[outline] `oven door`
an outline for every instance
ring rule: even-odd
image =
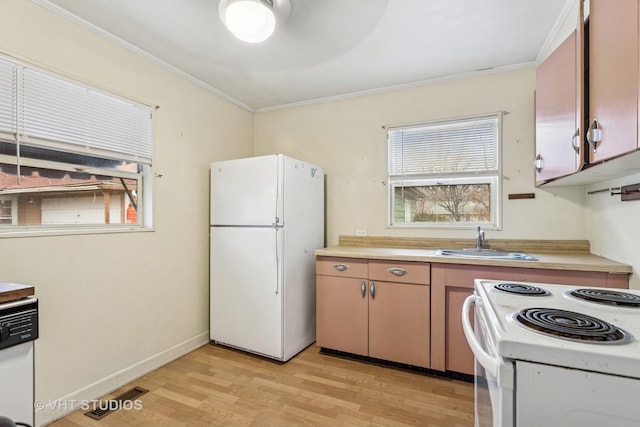
[[[475,383],[474,387],[475,403],[475,427],[509,427],[514,426],[513,386],[513,364],[509,361],[505,361],[497,354],[495,345],[487,321],[487,317],[484,313],[481,300],[475,294],[466,298],[462,310],[462,326],[467,341],[475,357]],[[475,327],[471,323],[470,318],[471,306],[475,307],[474,313]]]
[[[0,350],[0,395],[0,418],[4,416],[16,422],[20,422],[30,426],[34,425],[34,345],[33,341],[24,343]]]

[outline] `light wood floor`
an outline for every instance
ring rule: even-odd
[[[118,410],[97,421],[85,416],[83,411],[77,411],[50,425],[56,427],[101,426],[294,426],[302,425],[323,426],[473,426],[473,384],[322,354],[317,346],[313,345],[285,364],[279,363],[215,345],[208,344],[116,391],[106,398],[114,397],[136,385],[150,391],[140,397],[142,410]]]

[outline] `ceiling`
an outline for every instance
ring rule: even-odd
[[[128,48],[165,66],[250,111],[260,111],[412,85],[447,77],[533,65],[537,61],[567,13],[573,0],[291,0],[290,16],[277,27],[271,38],[260,44],[242,43],[228,32],[218,17],[218,0],[37,0],[36,2]]]

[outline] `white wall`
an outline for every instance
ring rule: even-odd
[[[448,80],[418,87],[314,105],[260,113],[256,115],[256,154],[279,152],[324,166],[327,176],[327,244],[336,244],[339,234],[353,235],[356,229],[366,229],[370,235],[441,237],[473,237],[473,230],[391,229],[387,227],[387,206],[386,167],[387,156],[386,133],[382,125],[416,122],[492,112],[504,110],[509,112],[503,120],[503,231],[487,231],[487,238],[586,239],[585,193],[574,189],[536,189],[533,184],[535,72],[532,68],[468,78]],[[535,200],[508,200],[508,193],[535,193]]]
[[[0,238],[1,281],[33,284],[40,301],[40,337],[36,342],[36,399],[44,400],[96,398],[169,358],[208,341],[208,202],[208,165],[210,161],[253,155],[253,115],[207,92],[142,58],[26,0],[0,1],[0,15],[4,17],[0,30],[0,53],[7,54],[147,104],[161,106],[154,116],[155,134],[154,171],[163,176],[154,180],[154,232],[19,238]],[[55,411],[37,413],[37,419],[43,421],[60,414]]]

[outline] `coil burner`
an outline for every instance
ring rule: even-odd
[[[575,298],[591,302],[602,304],[617,306],[636,308],[640,308],[640,295],[614,290],[581,288],[568,292],[569,295]]]
[[[526,308],[515,314],[515,320],[529,328],[548,335],[579,342],[606,344],[623,344],[629,342],[633,339],[632,335],[610,323],[588,315],[570,311],[548,308]]]
[[[533,296],[545,296],[550,295],[550,292],[542,288],[536,286],[524,284],[516,283],[499,283],[493,287],[498,290],[515,294]]]

